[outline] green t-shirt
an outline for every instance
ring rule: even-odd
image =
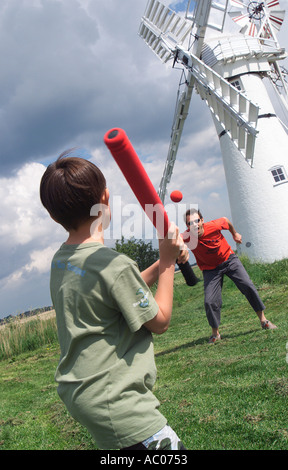
[[[158,410],[159,402],[152,392],[156,377],[152,334],[142,324],[154,318],[158,311],[158,306],[149,289],[143,280],[136,264],[126,256],[95,242],[77,245],[62,245],[52,259],[50,289],[56,314],[61,355],[55,377],[58,384],[58,393],[73,417],[87,428],[93,436],[98,447],[102,449],[116,449],[132,445],[149,437],[165,426],[166,420]]]

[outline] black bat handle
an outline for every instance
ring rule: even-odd
[[[185,279],[186,283],[188,286],[192,286],[196,285],[199,280],[196,276],[188,260],[186,263],[177,263],[178,266],[182,274]]]

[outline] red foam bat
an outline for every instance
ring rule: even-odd
[[[127,181],[143,209],[157,230],[159,235],[164,237],[167,233],[170,223],[162,202],[150,180],[144,167],[134,149],[124,130],[119,128],[115,128],[108,131],[104,137],[104,141]]]

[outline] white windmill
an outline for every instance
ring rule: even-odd
[[[272,104],[267,90],[272,84],[287,110],[287,88],[278,62],[286,57],[285,51],[279,44],[276,37],[284,18],[284,12],[277,1],[206,0],[188,1],[185,17],[180,16],[156,0],[149,1],[139,29],[139,34],[162,61],[182,64],[183,70],[179,88],[169,150],[159,190],[160,198],[164,201],[167,185],[170,181],[185,120],[187,116],[193,89],[199,94],[211,111],[220,143],[233,222],[244,240],[239,250],[253,260],[271,262],[288,257],[288,135]]]

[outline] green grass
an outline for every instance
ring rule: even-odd
[[[287,293],[287,260],[273,265],[251,265],[244,259],[245,266],[256,285],[266,306],[266,316],[278,326],[277,330],[263,331],[256,316],[245,299],[230,280],[226,278],[224,282],[221,332],[222,340],[212,346],[207,343],[210,333],[203,306],[203,281],[199,282],[195,287],[187,287],[180,273],[175,276],[174,312],[170,327],[164,335],[155,336],[155,352],[158,374],[154,390],[161,403],[161,410],[181,438],[188,449],[203,450],[288,450],[288,369],[286,344],[288,340]],[[69,416],[57,395],[54,374],[59,355],[58,345],[55,341],[48,345],[43,345],[34,351],[28,351],[0,361],[0,450],[20,450],[95,449],[94,443],[88,433]]]
[[[59,356],[59,349],[57,344],[49,347],[43,347],[33,352],[22,354],[12,360],[5,360],[0,362],[0,445],[0,449],[5,450],[86,450],[95,448],[92,440],[88,433],[69,416],[60,400],[58,399],[54,379],[54,374]]]

